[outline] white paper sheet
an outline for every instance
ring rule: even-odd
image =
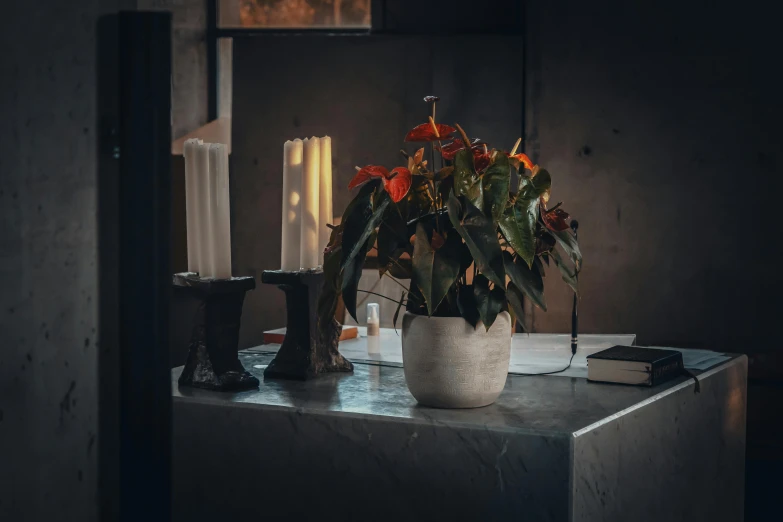
[[[561,370],[567,366],[571,355],[569,334],[515,334],[513,338],[509,374],[537,374]],[[400,331],[381,327],[379,338],[367,338],[366,327],[359,327],[359,338],[340,341],[339,349],[344,356],[353,361],[367,361],[383,364],[402,365],[402,355]],[[618,345],[633,345],[636,338],[635,334],[592,335],[584,334],[579,336],[578,350],[569,368],[552,376],[587,378],[587,366],[586,357],[591,354]],[[677,350],[683,353],[684,364],[687,369],[704,370],[731,358],[723,354],[710,351],[672,348],[662,348]],[[256,348],[262,351],[277,351],[278,345],[267,345]]]

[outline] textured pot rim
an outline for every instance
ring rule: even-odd
[[[447,317],[429,316],[421,314],[418,314],[407,311],[403,314],[406,316],[419,317],[430,320],[446,321],[461,320],[467,322],[465,318],[461,316],[457,317]],[[498,317],[504,314],[510,318],[510,313],[506,311],[502,311],[498,313]]]

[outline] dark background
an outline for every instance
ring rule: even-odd
[[[440,94],[454,117],[466,116],[465,125],[503,130],[498,147],[512,146],[524,96],[524,148],[554,174],[553,198],[579,219],[585,267],[582,277],[581,327],[584,332],[636,332],[640,343],[698,347],[749,354],[747,520],[763,520],[779,489],[782,454],[777,427],[783,390],[783,359],[778,338],[781,289],[778,202],[781,186],[781,90],[779,16],[762,2],[605,2],[564,1],[406,2],[384,2],[382,30],[403,34],[408,44],[401,52],[388,33],[369,45],[391,45],[390,54],[364,54],[359,46],[349,47],[358,60],[350,66],[355,75],[389,74],[388,80],[362,76],[361,81],[325,73],[302,81],[362,110],[348,117],[329,114],[328,126],[284,104],[262,113],[264,92],[279,94],[285,86],[278,80],[300,70],[302,61],[289,62],[296,70],[265,61],[277,48],[271,43],[252,70],[241,65],[258,42],[235,40],[234,151],[231,158],[235,273],[277,267],[279,236],[279,169],[281,142],[292,137],[327,133],[354,136],[382,127],[393,136],[419,116],[415,100],[424,94]],[[138,6],[136,1],[77,1],[5,2],[0,20],[0,214],[0,335],[0,515],[23,519],[94,520],[97,515],[98,378],[99,320],[97,177],[96,24],[98,15]],[[281,316],[271,292],[256,291],[244,321],[243,344],[257,344],[262,329],[279,326]],[[551,310],[533,315],[536,331],[568,331],[567,288],[553,280],[546,288]],[[396,152],[398,141],[369,141],[336,150],[340,168]],[[464,41],[475,63],[459,64],[456,48],[437,46],[450,38]],[[239,127],[245,98],[259,131]],[[440,90],[432,72],[455,79]],[[471,96],[485,90],[509,89],[508,95]],[[517,53],[501,42],[523,41]],[[411,45],[424,33],[433,44]],[[171,1],[154,6],[176,8],[184,2]],[[302,107],[319,99],[313,95],[301,98]],[[340,170],[335,177],[342,183],[350,174]],[[380,106],[384,117],[371,118]]]

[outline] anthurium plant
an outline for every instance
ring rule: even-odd
[[[544,287],[545,267],[555,265],[563,280],[578,294],[577,276],[583,262],[575,234],[569,229],[569,215],[557,204],[548,208],[552,183],[551,174],[517,151],[520,139],[509,152],[492,148],[479,139],[471,139],[459,124],[451,126],[434,122],[436,97],[426,97],[433,109],[429,121],[414,128],[405,137],[405,142],[430,144],[430,161],[424,160],[425,148],[409,152],[401,150],[404,165],[390,169],[373,164],[360,168],[347,188],[359,190],[346,209],[339,225],[333,227],[324,258],[325,283],[319,301],[319,318],[323,324],[334,316],[340,295],[348,312],[356,319],[358,284],[368,252],[375,251],[381,277],[391,278],[401,286],[399,296],[379,296],[396,302],[395,325],[402,306],[414,314],[443,317],[462,317],[476,328],[480,321],[487,330],[502,310],[521,317],[523,296],[545,311]]]

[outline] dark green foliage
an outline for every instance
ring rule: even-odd
[[[549,172],[537,167],[524,169],[512,176],[512,164],[504,151],[458,150],[450,163],[441,161],[441,166],[416,164],[409,192],[396,203],[392,201],[378,177],[366,182],[346,209],[340,226],[334,228],[324,260],[325,284],[317,307],[320,320],[333,317],[339,295],[343,298],[348,312],[355,318],[358,284],[366,256],[376,248],[381,277],[394,277],[401,283],[410,280],[399,299],[387,297],[398,305],[394,318],[395,327],[403,304],[408,312],[432,316],[461,316],[475,327],[480,320],[488,330],[501,311],[508,311],[519,320],[523,318],[525,297],[545,311],[544,268],[553,259],[564,281],[578,294],[577,278],[582,260],[576,237],[570,230],[556,231],[560,226],[552,225],[549,212],[542,217],[541,213],[549,198],[552,181]],[[511,179],[519,180],[517,191],[511,188]],[[557,245],[567,254],[561,258]],[[569,216],[560,209],[557,216]]]

